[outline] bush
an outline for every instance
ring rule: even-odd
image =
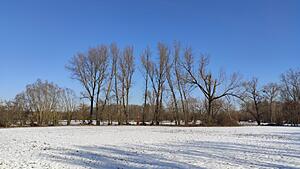
[[[0,110],[0,127],[9,127],[11,123],[12,118],[10,117],[10,113],[8,111],[4,110]]]
[[[238,116],[234,114],[228,113],[221,113],[217,115],[216,120],[216,125],[221,126],[236,126],[240,125],[238,123]]]

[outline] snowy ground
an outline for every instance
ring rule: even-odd
[[[59,169],[66,168],[136,168],[248,168],[300,168],[300,128],[284,127],[214,127],[207,128],[203,127],[198,128],[158,127],[118,126],[102,126],[98,127],[90,126],[71,127],[20,128],[0,129],[0,168],[10,169],[11,168],[55,168]]]

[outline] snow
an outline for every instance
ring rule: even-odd
[[[0,168],[7,169],[14,168],[55,168],[60,169],[67,168],[71,169],[76,168],[89,168],[93,169],[100,168],[177,168],[292,168],[300,168],[300,128],[292,127],[273,127],[269,126],[261,127],[254,126],[248,127],[185,127],[115,126],[67,126],[61,127],[21,128],[0,129]]]

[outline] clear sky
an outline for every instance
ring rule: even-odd
[[[246,79],[256,75],[262,83],[273,81],[278,81],[280,74],[290,68],[298,68],[300,63],[300,1],[296,0],[217,0],[117,0],[21,0],[0,0],[0,99],[10,99],[23,90],[27,84],[32,83],[39,78],[54,82],[60,86],[72,88],[78,93],[82,90],[79,84],[70,78],[70,73],[65,69],[65,65],[75,53],[103,43],[117,42],[121,46],[134,44],[136,55],[139,55],[140,51],[148,45],[155,49],[158,41],[170,44],[175,40],[181,41],[182,44],[193,46],[195,55],[202,52],[211,54],[211,67],[223,68],[229,72],[239,71]],[[142,97],[141,77],[137,68],[134,81],[134,90],[131,96],[131,102],[139,104]],[[153,55],[158,53],[154,50]]]

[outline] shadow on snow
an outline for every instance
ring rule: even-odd
[[[78,146],[73,149],[54,149],[50,154],[44,154],[52,160],[52,161],[70,164],[94,169],[99,168],[176,168],[201,168],[201,165],[208,163],[217,168],[222,168],[223,165],[233,167],[244,166],[258,168],[282,168],[297,169],[295,166],[300,165],[300,145],[296,143],[293,143],[293,148],[285,148],[284,144],[290,144],[290,141],[299,141],[300,133],[277,133],[273,135],[279,138],[274,141],[270,140],[270,144],[245,144],[229,142],[215,141],[195,141],[180,143],[156,144],[151,144],[135,145],[129,144],[122,146],[111,146],[107,145],[101,146]],[[294,163],[291,164],[287,159],[293,158]],[[284,138],[281,138],[282,134]]]

